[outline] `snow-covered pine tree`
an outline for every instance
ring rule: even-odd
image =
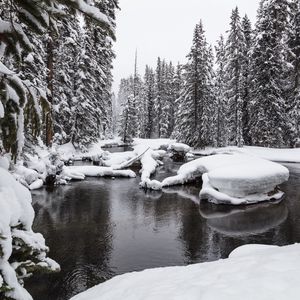
[[[57,41],[56,41],[54,54],[55,58],[54,68],[53,91],[53,114],[54,122],[55,142],[62,144],[63,143],[71,142],[72,131],[75,115],[75,108],[76,106],[74,102],[75,98],[76,85],[75,82],[75,75],[78,69],[78,53],[80,53],[82,45],[79,42],[79,38],[80,30],[79,23],[75,15],[69,13],[66,18],[59,22],[58,27]]]
[[[215,84],[214,79],[215,81],[214,62],[214,57],[213,53],[212,46],[208,46],[206,56],[206,65],[205,63],[206,71],[206,83],[204,87],[203,96],[204,94],[203,101],[204,105],[203,106],[203,111],[202,122],[201,126],[203,130],[201,131],[202,135],[202,139],[208,147],[209,144],[210,146],[215,144],[216,128],[215,115],[217,108],[217,102],[215,90]]]
[[[120,122],[119,129],[119,135],[121,136],[124,143],[128,143],[132,142],[133,138],[138,136],[137,119],[137,114],[134,93],[133,94],[134,86],[134,80],[132,76],[127,79],[122,79],[120,85],[118,96],[118,101],[121,108]]]
[[[228,135],[226,117],[227,117],[226,112],[227,105],[225,93],[226,91],[226,75],[225,71],[226,59],[226,54],[224,37],[221,35],[215,47],[216,57],[216,67],[215,90],[216,104],[214,122],[215,127],[214,144],[217,147],[221,147],[226,145],[229,138]]]
[[[242,101],[243,105],[242,110],[242,122],[243,140],[246,145],[251,145],[251,138],[249,134],[249,114],[250,92],[250,53],[252,46],[253,35],[251,23],[247,15],[246,14],[242,20],[242,30],[244,37],[243,51],[242,62]]]
[[[211,79],[212,70],[211,69],[211,65],[210,50],[207,44],[203,29],[202,22],[196,25],[193,38],[193,44],[190,52],[188,55],[188,62],[185,67],[184,82],[180,98],[181,105],[180,109],[179,118],[180,123],[178,127],[179,139],[188,144],[195,147],[204,147],[210,144],[210,138],[207,134],[207,122],[209,122],[210,116],[204,115],[204,112],[210,111],[211,103],[210,104],[212,91],[210,89],[212,88]]]
[[[166,87],[166,102],[168,103],[167,120],[168,127],[167,129],[167,133],[166,137],[170,137],[174,129],[174,122],[175,104],[176,98],[175,77],[175,69],[171,61],[166,67],[166,77],[165,81]]]
[[[286,82],[284,78],[287,66],[287,54],[288,52],[286,40],[286,30],[289,26],[289,6],[290,4],[288,0],[263,0],[260,5],[260,8],[256,25],[254,41],[251,59],[251,93],[250,116],[250,132],[252,144],[261,146],[274,147],[282,147],[287,146],[286,140],[290,133],[290,127],[289,120],[286,113],[286,99],[284,98]]]
[[[107,34],[106,30],[98,26],[91,22],[86,22],[86,28],[88,40],[87,43],[87,53],[90,57],[94,57],[95,63],[94,65],[91,64],[90,72],[95,81],[92,86],[95,92],[93,95],[94,99],[93,101],[97,104],[97,110],[95,114],[99,128],[97,134],[103,137],[111,135],[112,119],[112,93],[111,89],[113,80],[112,75],[112,62],[115,57],[113,49],[112,50],[113,42]],[[95,0],[95,5],[101,12],[109,17],[112,24],[115,26],[115,12],[118,7],[118,0]]]
[[[226,65],[225,69],[226,79],[226,83],[227,113],[228,122],[227,123],[227,129],[229,132],[229,144],[241,147],[244,143],[243,138],[243,132],[242,127],[243,123],[242,119],[243,115],[243,72],[242,67],[243,61],[243,51],[245,47],[245,40],[241,24],[238,8],[237,7],[232,11],[229,35],[226,44]]]
[[[155,128],[154,124],[155,116],[155,76],[153,69],[151,68],[147,65],[145,70],[144,81],[144,90],[143,94],[144,96],[144,100],[146,104],[146,121],[145,138],[149,138],[153,137],[154,133],[154,128]]]
[[[163,88],[163,62],[162,62],[160,57],[158,57],[157,62],[157,64],[155,74],[155,112],[156,116],[155,120],[156,126],[156,132],[158,137],[162,136],[161,135],[162,128],[161,127],[162,116]]]
[[[176,71],[174,77],[174,86],[173,84],[175,98],[174,107],[174,128],[171,136],[176,139],[179,138],[179,127],[180,121],[181,103],[181,99],[180,94],[183,87],[183,77],[182,72],[183,66],[178,63],[176,69]]]
[[[0,21],[1,45],[1,61],[0,78],[1,100],[1,143],[6,151],[12,153],[14,157],[21,153],[24,143],[24,110],[29,114],[32,107],[32,114],[35,118],[40,117],[36,105],[26,103],[36,103],[39,99],[43,99],[45,95],[41,87],[35,87],[33,83],[26,78],[22,76],[22,62],[31,51],[38,52],[30,38],[33,38],[27,33],[35,32],[44,36],[48,28],[50,33],[48,41],[48,53],[47,66],[49,71],[47,80],[48,90],[48,104],[43,107],[49,106],[46,121],[46,140],[48,144],[52,138],[52,116],[51,112],[53,79],[53,58],[52,54],[53,46],[53,38],[52,34],[56,26],[56,22],[58,18],[62,18],[66,15],[63,10],[71,7],[89,17],[99,24],[108,34],[114,38],[114,26],[109,17],[104,14],[98,9],[87,3],[81,0],[75,1],[53,1],[37,0],[33,2],[29,0],[19,1],[10,1],[2,0],[0,9],[1,15]]]
[[[290,86],[288,95],[287,108],[287,112],[292,124],[291,141],[291,146],[300,146],[300,0],[293,0],[291,7],[292,11],[291,30],[289,38],[289,43],[290,50],[289,61],[292,65],[292,69],[289,74]]]
[[[160,96],[160,102],[159,106],[161,107],[161,113],[158,117],[159,127],[160,128],[159,133],[159,137],[163,138],[167,138],[168,136],[168,130],[170,125],[169,122],[170,102],[169,102],[167,89],[168,89],[167,75],[168,71],[168,66],[165,60],[163,60],[161,66],[161,71],[160,86],[160,90],[157,91]]]

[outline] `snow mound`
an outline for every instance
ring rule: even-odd
[[[5,293],[6,297],[21,300],[31,300],[32,298],[22,285],[23,279],[29,276],[27,268],[31,274],[33,270],[41,268],[54,271],[59,271],[59,266],[53,261],[45,256],[49,249],[45,246],[45,241],[41,234],[35,233],[31,229],[34,217],[34,211],[31,204],[31,195],[28,189],[18,182],[15,179],[7,170],[0,168],[0,283],[9,291]],[[21,252],[24,254],[20,257],[25,261],[16,261]],[[12,263],[9,259],[14,256]],[[22,276],[17,274],[21,272]]]
[[[173,300],[177,299],[198,300],[213,300],[217,299],[228,300],[251,300],[255,299],[260,300],[270,299],[275,300],[285,299],[294,300],[299,300],[300,288],[298,282],[300,274],[300,244],[282,247],[255,245],[247,245],[236,249],[228,259],[205,263],[179,267],[160,268],[125,274],[114,278],[74,297],[70,300]]]
[[[235,205],[254,203],[274,199],[278,199],[282,197],[283,193],[276,190],[278,185],[288,180],[289,176],[289,172],[287,168],[276,163],[248,155],[244,154],[219,154],[200,158],[185,164],[179,169],[176,176],[165,178],[160,186],[164,187],[181,184],[191,181],[202,175],[203,185],[200,195],[200,199],[207,199],[212,202],[217,203],[227,203]]]

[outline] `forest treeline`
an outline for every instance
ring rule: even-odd
[[[115,12],[118,7],[118,0],[96,0],[92,1],[76,0],[0,0],[0,153],[12,153],[15,158],[25,149],[30,149],[33,145],[41,141],[49,147],[53,142],[62,143],[71,142],[77,147],[83,148],[100,137],[104,136],[111,126],[112,112],[111,95],[112,73],[112,62],[115,56],[112,50],[112,45],[115,39]]]
[[[121,81],[118,98],[121,108],[119,132],[125,142],[135,137],[173,137],[194,147],[218,146],[237,145],[235,146],[252,145],[274,147],[299,147],[300,135],[300,0],[261,0],[256,22],[254,29],[247,15],[241,18],[237,7],[232,12],[229,29],[225,35],[221,35],[214,48],[208,44],[202,22],[196,25],[193,36],[193,42],[185,64],[175,66],[171,63],[158,57],[156,69],[147,66],[143,78],[138,73],[136,69],[133,75]]]

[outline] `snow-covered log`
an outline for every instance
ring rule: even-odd
[[[114,169],[110,167],[88,166],[68,166],[70,167],[65,167],[63,168],[63,172],[62,174],[68,178],[78,180],[83,180],[86,176],[89,177],[120,177],[135,178],[136,174],[131,170],[114,170]]]

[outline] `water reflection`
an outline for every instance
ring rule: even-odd
[[[240,236],[261,234],[269,230],[278,226],[287,219],[288,211],[285,200],[278,203],[263,203],[254,205],[238,207],[225,205],[217,205],[209,203],[206,201],[201,201],[200,206],[200,214],[207,221],[207,225],[214,230],[218,231],[220,233],[230,236]]]
[[[110,221],[110,196],[106,190],[102,190],[100,185],[88,181],[79,183],[73,186],[59,187],[49,190],[35,192],[33,197],[35,201],[34,206],[36,212],[35,227],[45,234],[44,235],[51,250],[51,256],[60,263],[62,270],[59,274],[49,275],[45,275],[40,278],[38,286],[35,281],[30,282],[34,287],[29,284],[29,289],[33,290],[34,299],[68,299],[73,295],[112,276],[113,272],[108,271],[107,263],[109,259],[112,246],[112,233],[113,227]]]
[[[67,300],[73,295],[110,278],[115,275],[147,268],[187,264],[214,260],[227,257],[232,250],[241,245],[248,243],[260,243],[281,245],[300,242],[300,167],[290,165],[291,178],[282,188],[286,193],[286,197],[281,203],[266,203],[241,208],[215,205],[203,202],[199,203],[198,197],[201,181],[190,185],[169,188],[161,192],[146,192],[137,186],[141,178],[129,179],[89,179],[83,182],[74,182],[67,186],[56,187],[51,190],[35,191],[33,197],[36,214],[34,229],[43,233],[51,250],[50,255],[61,264],[62,270],[59,274],[32,278],[27,285],[35,300]],[[175,174],[180,165],[167,159],[156,175],[158,180]]]

